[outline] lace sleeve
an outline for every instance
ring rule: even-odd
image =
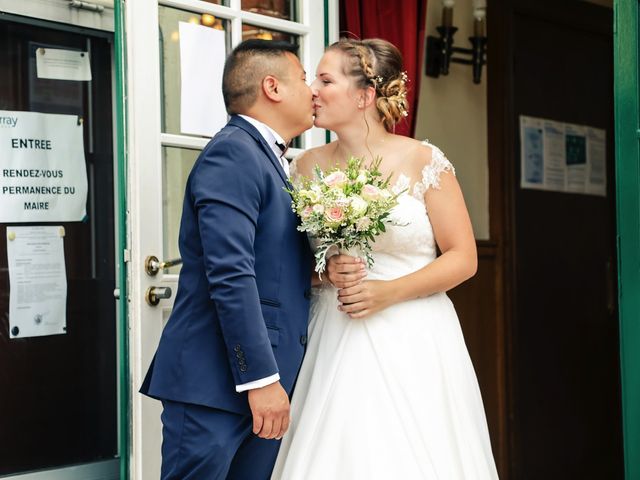
[[[455,171],[454,167],[439,148],[425,141],[422,143],[432,149],[431,162],[422,169],[422,181],[416,184],[416,189],[421,196],[430,188],[440,189],[440,177],[442,173],[448,171],[455,175]]]

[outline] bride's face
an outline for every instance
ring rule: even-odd
[[[361,101],[358,89],[353,85],[353,81],[343,73],[345,56],[341,51],[330,50],[325,53],[319,62],[316,73],[316,78],[311,85],[313,95],[315,111],[315,119],[314,123],[316,127],[334,130],[339,129],[343,125],[353,121],[359,111],[358,102]]]

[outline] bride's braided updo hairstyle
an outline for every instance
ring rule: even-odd
[[[328,50],[341,51],[345,56],[345,74],[353,78],[358,88],[366,88],[372,86],[376,92],[376,106],[387,131],[392,131],[395,124],[408,115],[407,88],[407,75],[402,69],[402,56],[399,50],[392,44],[385,40],[379,39],[371,39],[359,40],[343,38],[331,45]]]

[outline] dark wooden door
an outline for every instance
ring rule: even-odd
[[[26,471],[111,459],[117,456],[117,397],[116,316],[113,292],[115,285],[114,234],[114,182],[111,86],[111,43],[108,35],[42,23],[31,25],[16,17],[0,15],[0,110],[79,115],[84,119],[84,146],[89,189],[86,218],[81,222],[55,222],[65,227],[64,249],[67,283],[67,303],[66,334],[28,338],[9,338],[9,279],[7,261],[6,224],[0,224],[0,378],[0,476]],[[35,49],[40,46],[89,51],[93,81],[83,82],[37,78],[35,71]]]
[[[514,308],[511,335],[511,364],[513,428],[512,474],[515,479],[623,479],[623,461],[621,427],[618,326],[615,297],[615,206],[613,106],[613,39],[611,10],[576,1],[520,1],[514,2],[511,26],[513,110],[512,116],[514,174],[511,178],[513,237]],[[517,126],[521,114],[606,129],[607,197],[524,189],[520,188],[520,145]]]

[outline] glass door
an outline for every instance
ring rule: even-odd
[[[162,329],[170,314],[180,269],[179,264],[162,269],[162,262],[179,258],[177,242],[184,190],[188,174],[199,153],[211,137],[190,133],[183,123],[183,80],[185,60],[180,54],[194,56],[193,52],[185,50],[186,37],[181,37],[182,29],[191,25],[201,37],[213,36],[218,39],[218,51],[209,53],[223,59],[233,47],[248,38],[282,39],[298,44],[300,57],[309,77],[313,77],[316,65],[324,49],[325,11],[323,2],[307,0],[239,0],[217,1],[181,0],[138,0],[124,3],[127,45],[128,151],[129,194],[128,203],[130,248],[129,291],[132,430],[131,479],[159,478],[161,437],[160,404],[137,393],[157,346]],[[314,129],[296,139],[298,150],[325,142],[325,132]],[[214,70],[218,75],[224,66],[221,60]],[[149,302],[149,292],[162,294]],[[208,62],[209,52],[203,52],[201,61]],[[290,149],[290,155],[296,155],[296,149]]]
[[[0,134],[16,145],[26,144],[28,125],[51,153],[44,162],[37,152],[2,154],[0,161],[1,201],[6,206],[12,197],[18,200],[16,212],[0,208],[0,356],[0,476],[23,479],[118,479],[118,409],[116,284],[113,139],[112,134],[112,34],[40,20],[49,9],[41,3],[39,20],[0,12],[0,117],[14,119],[13,123],[4,122]],[[91,77],[77,78],[76,72],[50,73],[38,57],[48,54],[80,59]],[[73,202],[85,213],[70,220],[64,211],[52,208],[75,183],[86,185],[86,195]],[[21,243],[22,235],[33,235],[53,229],[60,234],[58,254],[43,255],[48,239]],[[79,149],[78,163],[73,163],[63,143],[68,141]],[[57,261],[64,279],[47,280]],[[72,129],[82,131],[77,137],[67,137],[69,121]],[[13,253],[17,242],[26,247],[19,256]],[[27,318],[20,312],[33,310],[38,313]],[[47,168],[47,162],[57,162],[59,169]],[[55,173],[60,183],[41,172]],[[30,210],[34,205],[47,211]]]

